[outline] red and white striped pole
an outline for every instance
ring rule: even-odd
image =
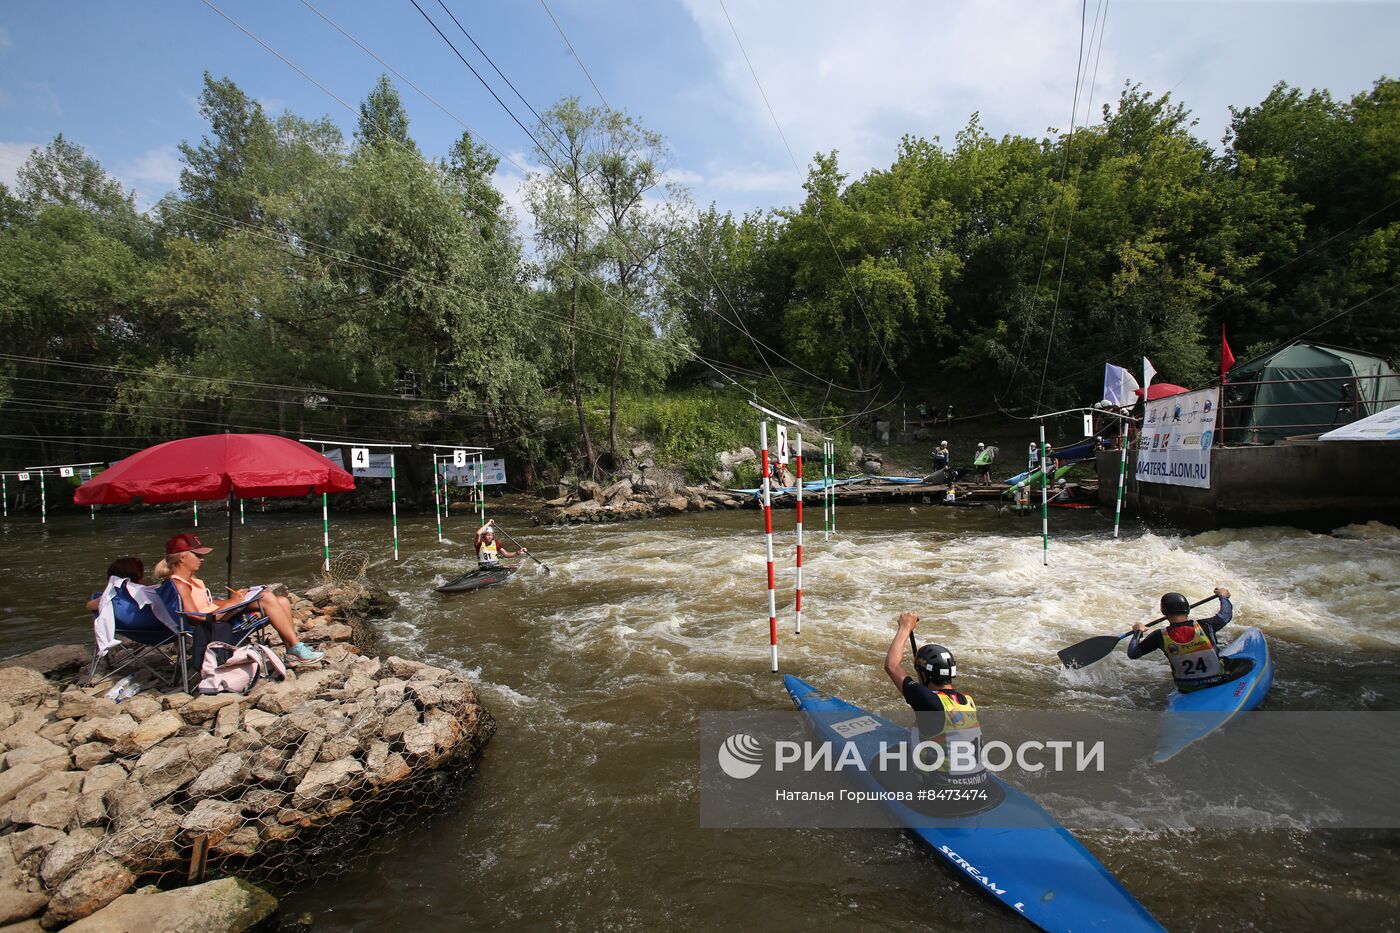
[[[770,637],[771,669],[775,674],[778,670],[778,638],[777,631],[775,581],[770,487],[771,487],[767,423],[764,419],[760,424],[760,442],[762,454],[762,483],[767,572],[768,608]]]
[[[796,633],[800,635],[802,628],[802,577],[803,555],[803,475],[802,436],[799,432],[796,436],[796,559],[796,580],[795,599]]]

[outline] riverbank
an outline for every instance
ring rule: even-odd
[[[497,726],[470,683],[456,672],[395,656],[376,657],[366,654],[365,616],[387,596],[357,584],[317,587],[292,597],[299,634],[326,654],[323,662],[290,669],[284,682],[261,681],[246,695],[198,696],[150,688],[119,704],[103,698],[111,681],[88,688],[73,682],[72,670],[85,654],[82,645],[43,650],[8,661],[0,673],[0,925],[37,917],[48,930],[94,915],[123,894],[141,885],[173,886],[207,877],[238,875],[286,887],[323,873],[325,860],[351,855],[343,846],[383,835],[414,815],[437,806],[468,776]]]

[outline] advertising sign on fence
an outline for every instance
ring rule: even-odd
[[[1219,411],[1219,388],[1212,388],[1163,398],[1147,404],[1141,435],[1135,477],[1141,482],[1209,488],[1211,453],[1216,437]]]

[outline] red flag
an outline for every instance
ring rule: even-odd
[[[1227,373],[1233,366],[1235,362],[1235,357],[1230,347],[1226,338],[1225,326],[1222,324],[1221,370],[1220,368],[1222,385],[1227,381]]]

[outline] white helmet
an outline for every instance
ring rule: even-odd
[[[944,440],[940,442],[940,447],[944,447],[948,446],[948,440]]]
[[[982,449],[985,448],[985,444],[980,442],[976,445],[978,449]]]

